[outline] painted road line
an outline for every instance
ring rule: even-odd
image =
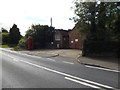
[[[70,62],[65,61],[61,61],[64,63],[71,64],[75,64]]]
[[[56,61],[54,59],[48,58],[46,58],[50,61]]]
[[[61,72],[57,71],[53,69],[48,68],[43,66],[38,65],[27,61],[19,60],[20,61],[33,66],[44,69],[45,70],[56,73],[61,75],[65,75],[63,76],[68,77],[79,80],[89,83],[96,85],[101,86],[105,88],[116,89],[110,86],[106,85],[105,85],[95,82],[85,79],[74,76]]]
[[[14,53],[19,55],[19,54],[30,57],[36,58],[43,59],[42,57],[30,55],[30,54],[23,53],[14,51],[3,49],[0,48],[0,49],[9,53],[10,51],[10,53]]]
[[[13,61],[18,62],[20,60],[13,58]]]
[[[46,70],[56,73],[69,77],[79,80],[80,80],[90,83],[98,85],[106,88],[110,88],[115,89],[113,87],[106,85],[105,85],[95,82],[88,80],[84,79],[74,76],[64,73],[51,69],[49,69],[49,68],[37,65],[30,62],[25,61],[21,60],[18,61],[20,61],[30,65],[34,66],[45,69]]]
[[[15,59],[13,57],[8,54],[2,53],[4,55],[13,59]]]
[[[8,54],[7,55],[2,53],[4,55],[12,59],[13,61],[18,62],[19,60],[13,57]]]
[[[100,90],[100,87],[93,85],[80,81],[67,77],[64,78],[66,79],[80,84],[94,88],[99,88]]]
[[[104,68],[98,67],[93,66],[85,65],[86,67],[98,69],[103,70],[114,72],[120,72],[120,71],[108,69]]]

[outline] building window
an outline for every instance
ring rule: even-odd
[[[60,41],[60,35],[55,35],[55,39],[56,41]]]
[[[74,43],[74,41],[71,41],[71,43]]]
[[[78,39],[75,39],[75,42],[78,42]]]
[[[57,48],[61,47],[59,46],[61,45],[57,44]]]
[[[54,44],[52,41],[51,44]]]

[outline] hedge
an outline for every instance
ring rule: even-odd
[[[84,54],[90,54],[94,53],[98,54],[103,53],[117,53],[120,48],[120,42],[116,41],[91,41],[93,40],[89,41],[86,40],[84,43],[84,47],[83,48]]]

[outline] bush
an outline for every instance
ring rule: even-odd
[[[22,48],[26,49],[27,47],[27,39],[24,37],[20,39],[19,42],[18,46],[21,48]]]
[[[9,33],[1,33],[0,36],[2,39],[2,44],[9,44]]]
[[[82,55],[86,54],[84,55],[92,54],[96,54],[109,53],[117,53],[119,48],[119,42],[117,41],[96,41],[90,40],[86,40],[84,43],[83,52],[85,53]]]
[[[18,47],[20,46],[17,46],[12,49],[12,50],[17,51],[21,51],[25,49]]]

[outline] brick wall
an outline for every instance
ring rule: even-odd
[[[55,48],[69,48],[69,36],[68,31],[62,30],[57,30],[56,29],[54,42]],[[56,37],[57,37],[57,38],[56,39]],[[58,37],[59,37],[59,38],[58,39]]]
[[[75,49],[82,49],[83,48],[82,41],[80,33],[79,33],[74,29],[70,31],[69,32],[69,47]]]

